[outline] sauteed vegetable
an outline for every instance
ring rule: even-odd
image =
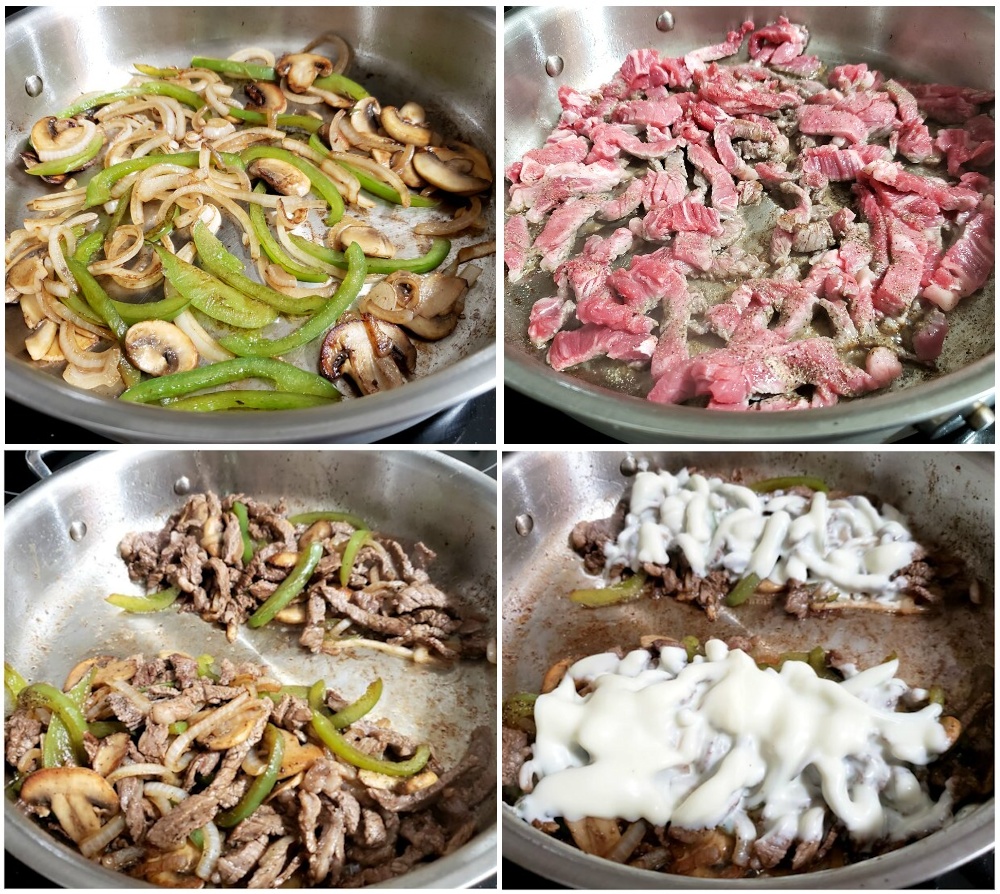
[[[317,680],[312,705],[270,676],[266,667],[174,653],[160,657],[100,655],[83,660],[70,674],[62,691],[41,681],[21,687],[16,708],[5,722],[5,754],[20,807],[60,840],[69,840],[88,858],[138,879],[168,887],[235,886],[359,886],[390,879],[464,844],[479,828],[475,809],[494,787],[491,734],[484,726],[473,731],[464,757],[445,769],[429,748],[392,728],[386,719],[369,720],[382,690],[378,679],[353,704]]]
[[[6,302],[18,303],[30,333],[24,344],[31,359],[44,366],[62,365],[63,379],[80,387],[182,410],[278,409],[327,404],[354,393],[368,394],[403,384],[419,371],[416,343],[444,338],[454,332],[481,269],[468,262],[493,252],[492,242],[474,242],[487,225],[482,212],[493,182],[489,164],[479,148],[445,137],[419,104],[385,105],[345,74],[353,54],[342,37],[326,34],[301,52],[276,57],[267,49],[248,48],[227,59],[194,57],[188,67],[160,68],[137,63],[137,75],[121,89],[85,96],[33,125],[24,159],[26,173],[61,188],[28,203],[35,215],[8,236],[6,250]],[[413,288],[378,292],[358,305],[373,279],[397,270],[412,270]],[[296,376],[280,366],[233,362],[234,357],[277,357],[311,377]],[[350,340],[326,333],[354,321]],[[454,238],[466,243],[446,267]],[[312,51],[331,45],[331,58]]]

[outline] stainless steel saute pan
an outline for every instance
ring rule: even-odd
[[[502,694],[537,690],[545,670],[562,657],[587,655],[618,647],[633,648],[644,634],[697,637],[755,635],[779,652],[822,646],[839,650],[866,667],[894,651],[901,659],[900,676],[918,686],[941,685],[947,693],[968,693],[985,665],[994,664],[994,460],[992,454],[870,453],[526,453],[509,455],[503,466],[502,526],[503,573]],[[743,469],[759,478],[791,474],[820,475],[833,487],[880,496],[907,515],[919,537],[960,557],[984,586],[982,605],[951,605],[934,614],[896,617],[861,611],[835,618],[812,617],[801,621],[762,605],[726,609],[713,624],[699,609],[668,598],[588,610],[568,602],[566,594],[574,588],[594,585],[568,544],[569,533],[579,520],[607,518],[628,487],[639,461],[646,459],[652,468],[676,470],[690,464],[710,473]],[[770,888],[902,888],[941,874],[991,849],[994,839],[994,799],[990,799],[931,836],[887,854],[839,869],[759,880],[706,880],[644,871],[592,857],[531,827],[503,806],[503,855],[534,872],[569,886],[598,889],[675,888],[749,889]]]
[[[244,46],[262,46],[278,52],[300,48],[326,32],[339,32],[356,52],[350,75],[375,86],[377,94],[401,103],[413,99],[425,105],[432,121],[446,121],[453,130],[485,151],[495,169],[495,14],[486,8],[426,7],[335,7],[296,6],[250,7],[91,7],[66,5],[32,8],[9,19],[6,26],[5,222],[8,233],[22,224],[26,201],[41,192],[24,173],[18,155],[34,122],[88,91],[113,89],[125,83],[135,61],[164,66],[184,64],[194,55],[225,56]],[[479,262],[485,272],[467,298],[465,317],[454,334],[421,350],[418,368],[421,377],[400,390],[344,402],[332,409],[240,414],[178,414],[102,398],[64,384],[59,369],[50,374],[28,361],[23,342],[25,330],[17,308],[6,310],[6,376],[8,397],[123,442],[362,442],[380,439],[494,387],[496,360],[495,268],[492,257]]]
[[[154,655],[169,648],[267,664],[276,678],[301,685],[322,678],[345,693],[360,694],[376,675],[384,678],[384,714],[403,732],[428,742],[448,765],[460,758],[474,726],[496,723],[496,667],[486,662],[465,662],[445,671],[424,668],[376,652],[334,657],[304,653],[288,630],[245,630],[230,647],[223,632],[190,613],[167,612],[143,617],[125,615],[103,602],[109,592],[137,592],[116,552],[119,541],[129,531],[159,529],[190,493],[210,489],[221,492],[241,491],[269,502],[284,498],[291,510],[350,507],[381,531],[407,539],[421,539],[439,554],[431,572],[447,592],[458,594],[496,623],[496,484],[491,478],[442,454],[411,452],[214,451],[119,450],[80,461],[25,492],[5,507],[4,656],[28,679],[60,683],[79,659],[95,653]],[[33,869],[66,887],[137,887],[138,881],[99,867],[42,831],[8,799],[5,804],[5,847]],[[390,887],[469,887],[496,871],[496,802],[483,804],[481,832],[461,849],[395,880]]]
[[[807,51],[828,62],[863,62],[896,75],[934,82],[992,88],[994,84],[995,27],[993,8],[867,7],[588,7],[530,7],[507,16],[505,27],[505,167],[542,143],[559,116],[558,88],[564,84],[590,91],[609,81],[632,49],[652,47],[667,55],[681,55],[697,47],[715,44],[747,17],[762,25],[782,15],[808,26],[812,35]],[[544,276],[505,286],[505,382],[519,391],[571,415],[592,427],[626,442],[680,441],[795,442],[842,440],[875,441],[916,422],[967,411],[994,391],[994,287],[992,278],[984,294],[962,303],[950,316],[951,328],[935,378],[908,374],[888,393],[805,412],[755,413],[707,412],[697,408],[658,405],[644,399],[645,391],[627,375],[578,369],[571,374],[555,372],[527,339],[528,311],[552,280]]]

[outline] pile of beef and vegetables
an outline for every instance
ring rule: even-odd
[[[9,795],[48,832],[100,865],[161,886],[356,887],[386,881],[459,848],[483,827],[482,807],[497,786],[493,725],[477,726],[459,746],[460,759],[444,762],[431,745],[403,733],[382,706],[383,678],[360,679],[349,697],[319,679],[300,686],[278,678],[260,662],[229,660],[222,645],[216,654],[84,655],[63,681],[30,681],[5,663],[5,689],[14,707],[4,724]],[[209,492],[192,495],[160,530],[131,532],[119,543],[120,558],[145,595],[111,594],[105,600],[127,617],[167,611],[190,612],[223,629],[228,642],[271,624],[287,635],[288,647],[350,659],[359,650],[387,653],[386,661],[446,670],[459,662],[486,661],[494,647],[487,621],[457,597],[436,586],[430,572],[436,553],[423,542],[407,543],[378,532],[354,513],[325,510],[291,516],[284,504]]]

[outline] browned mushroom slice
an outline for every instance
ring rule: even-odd
[[[199,354],[195,345],[188,335],[172,323],[156,319],[137,322],[127,330],[124,342],[127,356],[136,367],[149,375],[160,376],[194,369],[198,364]]]
[[[120,802],[115,791],[102,776],[90,769],[79,767],[53,767],[39,770],[31,774],[25,779],[20,792],[20,799],[41,816],[55,815],[66,834],[78,844],[90,835],[100,830],[102,824],[98,811],[109,814],[117,813]]]
[[[422,276],[406,271],[398,271],[389,275],[366,294],[359,305],[360,310],[384,320],[404,327],[420,337],[430,340],[442,339],[453,331],[463,310],[468,283],[460,277],[437,274]]]
[[[461,165],[445,161],[429,148],[415,153],[413,159],[413,167],[418,174],[429,183],[445,191],[458,195],[474,195],[488,189],[491,181],[465,172],[461,168],[466,167],[471,171],[472,161],[460,157],[457,161],[465,163]]]
[[[90,144],[97,132],[97,125],[89,118],[71,118],[65,119],[49,116],[38,121],[31,130],[30,141],[35,153],[40,161],[53,161],[80,154]]]
[[[407,375],[412,374],[416,364],[416,350],[403,331],[397,326],[383,322],[369,314],[362,314],[362,318],[342,322],[328,332],[321,349],[320,372],[331,380],[347,375],[364,394],[372,394],[405,384]]]
[[[420,115],[420,120],[415,120],[404,116],[403,111],[392,106],[382,108],[380,119],[383,128],[389,136],[403,144],[411,144],[422,147],[430,144],[432,135],[430,128],[423,124],[423,109],[415,104],[409,103],[403,109],[419,109]]]
[[[287,108],[287,99],[278,85],[268,82],[250,82],[244,88],[246,94],[250,101],[245,107],[247,111],[257,111],[264,112],[271,111],[277,114],[283,113]]]
[[[268,158],[260,158],[251,162],[247,169],[247,173],[252,177],[256,177],[265,180],[276,191],[283,195],[303,197],[310,193],[311,183],[307,175],[290,163],[280,159]]]
[[[343,228],[339,234],[339,240],[342,248],[346,250],[351,243],[357,243],[362,249],[366,256],[389,259],[395,257],[396,247],[382,232],[373,227],[366,225],[359,226],[354,225]]]
[[[290,90],[295,93],[305,93],[313,83],[317,77],[324,77],[332,73],[333,66],[330,60],[325,57],[309,53],[284,54],[276,63],[275,70],[278,75],[287,78],[287,83]]]

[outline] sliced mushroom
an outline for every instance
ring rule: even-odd
[[[250,176],[265,180],[273,189],[284,195],[302,197],[307,195],[311,187],[311,182],[306,174],[290,163],[280,159],[262,158],[254,160],[248,167],[247,171]]]
[[[380,119],[382,126],[387,134],[403,144],[411,144],[422,147],[430,144],[432,135],[430,128],[405,118],[400,110],[390,105],[382,109]]]
[[[37,121],[31,130],[30,142],[39,160],[43,162],[57,160],[79,154],[87,147],[97,132],[97,127],[92,120],[85,118],[72,118],[64,119],[50,116]]]
[[[9,269],[7,276],[7,284],[21,294],[32,294],[41,290],[41,285],[48,275],[42,259],[39,255],[30,255],[20,260]]]
[[[223,751],[241,744],[247,740],[263,713],[268,710],[267,706],[258,701],[251,701],[243,709],[223,718],[220,722],[212,726],[201,735],[197,736],[197,740],[211,750],[218,751]]]
[[[190,337],[174,324],[163,320],[146,320],[132,325],[125,334],[125,348],[128,358],[136,367],[150,375],[159,376],[197,368],[199,356],[197,349]]]
[[[378,130],[376,125],[379,119],[381,110],[377,99],[371,95],[356,101],[351,112],[350,119],[351,126],[360,134],[378,135]]]
[[[286,54],[279,58],[275,66],[275,70],[278,75],[287,78],[287,83],[290,90],[295,93],[305,93],[317,77],[324,77],[332,73],[333,66],[330,60],[325,57],[309,53]]]
[[[464,309],[464,298],[469,286],[463,278],[441,274],[421,276],[405,271],[398,271],[391,274],[372,288],[361,301],[359,309],[383,320],[403,326],[422,338],[435,341],[453,332]]]
[[[277,114],[283,113],[287,108],[287,99],[278,85],[268,82],[250,82],[244,88],[246,94],[250,101],[245,107],[248,111],[266,112],[271,111]]]
[[[324,758],[324,751],[316,745],[311,743],[301,744],[294,734],[282,729],[278,729],[284,740],[284,748],[278,778],[283,779],[293,776],[310,768],[316,761]]]
[[[416,172],[429,183],[443,190],[454,194],[470,196],[485,191],[491,185],[489,180],[458,171],[440,158],[431,149],[425,149],[414,154],[413,165]]]
[[[403,330],[397,326],[383,322],[364,312],[361,318],[340,323],[328,332],[321,349],[320,368],[322,374],[331,380],[348,375],[365,395],[372,394],[405,384],[407,375],[414,371],[416,363],[416,351]]]
[[[33,807],[38,814],[44,816],[54,814],[65,832],[77,844],[99,830],[102,824],[98,811],[109,814],[117,813],[120,802],[115,791],[100,774],[90,769],[79,767],[53,767],[39,770],[29,775],[22,785],[20,797],[23,802]]]
[[[378,230],[370,226],[351,226],[345,228],[341,231],[339,240],[342,246],[346,250],[350,244],[355,243],[359,245],[366,256],[389,259],[396,255],[396,246]]]
[[[131,741],[128,732],[116,732],[102,739],[97,747],[92,760],[92,767],[100,776],[105,777],[121,764],[128,752]]]

